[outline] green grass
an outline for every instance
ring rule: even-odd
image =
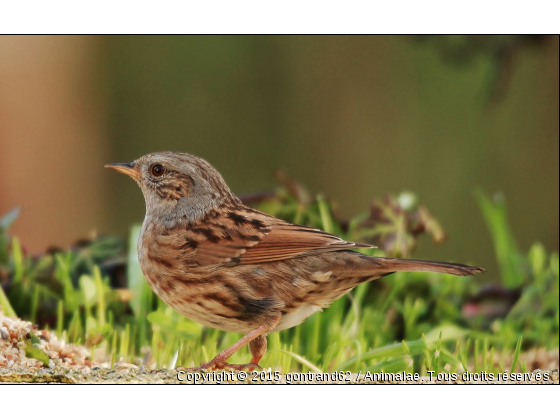
[[[471,299],[481,290],[480,281],[432,273],[397,273],[381,280],[360,286],[322,312],[316,313],[298,327],[270,335],[268,351],[260,364],[274,370],[331,372],[337,370],[381,372],[481,372],[526,371],[520,355],[529,348],[557,349],[559,338],[559,261],[557,253],[549,253],[537,243],[525,255],[519,251],[508,224],[504,200],[498,196],[493,201],[480,192],[476,195],[493,239],[501,278],[500,290],[507,296],[516,296],[512,300],[483,296],[478,300]],[[6,314],[29,320],[54,331],[65,340],[86,345],[95,356],[113,364],[120,360],[146,365],[150,368],[169,368],[196,365],[211,358],[221,350],[237,341],[242,335],[206,328],[181,316],[157,298],[143,279],[135,250],[139,226],[132,227],[127,254],[118,238],[103,238],[66,250],[34,258],[24,254],[17,238],[9,238],[7,232],[17,213],[11,213],[0,221],[0,302]],[[289,185],[258,204],[262,210],[291,221],[318,227],[349,239],[380,244],[380,249],[365,251],[372,255],[408,255],[414,250],[418,233],[426,232],[436,238],[442,237],[442,229],[434,218],[409,195],[376,202],[377,213],[358,216],[347,224],[335,219],[326,200],[320,196],[313,200],[303,198],[306,194],[290,193]],[[234,363],[247,363],[251,356],[245,347],[229,360]],[[476,309],[469,317],[464,314],[469,304]],[[497,308],[503,312],[498,316],[488,314]]]

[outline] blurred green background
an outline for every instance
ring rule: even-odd
[[[315,192],[323,192],[337,203],[337,212],[347,218],[368,210],[371,199],[406,190],[416,193],[450,235],[444,246],[433,246],[428,239],[422,240],[415,257],[470,262],[490,269],[488,282],[494,279],[495,258],[490,237],[473,195],[474,188],[506,194],[512,230],[524,251],[537,240],[550,249],[558,249],[559,224],[559,76],[558,36],[418,36],[139,36],[23,37],[0,37],[0,214],[20,205],[22,212],[12,230],[30,252],[40,252],[50,245],[66,246],[93,231],[125,236],[133,223],[142,221],[144,211],[143,196],[131,180],[102,169],[106,162],[129,161],[151,151],[176,150],[201,156],[213,164],[237,194],[274,189],[273,169],[280,168]]]

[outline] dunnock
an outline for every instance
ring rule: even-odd
[[[286,222],[246,206],[232,193],[217,170],[204,160],[186,153],[163,152],[146,155],[133,162],[105,165],[133,178],[141,188],[146,202],[146,213],[138,243],[138,253],[142,270],[150,286],[161,299],[181,314],[208,327],[245,334],[238,342],[220,353],[211,361],[193,369],[214,369],[219,368],[252,369],[256,367],[267,349],[266,333],[293,327],[361,284],[398,271],[421,271],[447,273],[460,276],[472,275],[485,271],[480,268],[459,264],[417,260],[371,257],[351,250],[357,248],[371,248],[371,245],[349,242],[317,229]],[[252,359],[248,365],[227,364],[227,359],[245,344],[249,344]]]

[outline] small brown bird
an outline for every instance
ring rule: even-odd
[[[371,245],[349,242],[321,230],[289,223],[246,206],[232,193],[217,170],[204,160],[186,153],[163,152],[146,155],[133,162],[110,164],[105,166],[134,178],[141,188],[146,202],[146,213],[138,243],[139,262],[146,279],[154,291],[163,301],[183,315],[208,327],[245,334],[238,342],[220,353],[213,360],[191,370],[225,368],[254,369],[266,351],[268,333],[293,327],[361,284],[398,271],[421,271],[447,273],[460,276],[472,275],[485,271],[480,268],[452,263],[372,257],[351,250],[357,248],[371,248]],[[240,365],[226,363],[228,358],[247,343],[252,356],[250,364]]]

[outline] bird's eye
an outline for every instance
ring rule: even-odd
[[[163,175],[165,171],[165,169],[161,164],[157,164],[153,166],[152,165],[151,171],[152,175],[156,177],[159,177]]]

